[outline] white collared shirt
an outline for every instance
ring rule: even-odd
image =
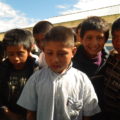
[[[98,104],[98,100],[93,87],[90,81],[86,75],[80,71],[72,67],[71,66],[68,70],[61,74],[58,74],[54,72],[49,68],[48,67],[44,67],[44,68],[32,75],[30,79],[28,81],[18,101],[18,104],[28,110],[35,111],[37,111],[37,120],[82,120],[82,116],[91,116],[99,112],[100,112],[100,110]]]

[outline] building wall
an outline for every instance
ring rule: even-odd
[[[78,20],[77,20],[65,22],[57,23],[53,25],[55,26],[61,25],[64,26],[74,28],[85,19],[80,19]],[[114,20],[117,20],[115,19],[120,18],[120,14],[113,14],[115,15],[102,16],[102,18],[106,20],[106,22],[107,20],[109,24],[112,24]],[[4,32],[2,33],[0,33],[0,41],[2,41],[4,36]],[[111,42],[109,41],[110,42],[106,43],[106,46],[112,46]],[[28,27],[30,28],[24,28],[31,31],[32,31],[32,27]],[[111,34],[109,39],[110,41],[111,39]]]
[[[80,19],[78,20],[67,22],[60,23],[54,24],[56,26],[61,25],[69,27],[75,27],[85,19]],[[104,19],[109,23],[112,24],[114,20],[115,20],[120,17],[120,14],[114,14],[116,15],[103,16],[101,17]]]
[[[0,41],[2,41],[4,36],[4,33],[0,33]]]

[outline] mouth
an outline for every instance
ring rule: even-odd
[[[89,49],[95,51],[99,49],[98,47],[89,47]]]
[[[60,68],[60,65],[52,65],[52,67],[57,69]]]
[[[93,52],[97,52],[100,51],[100,48],[96,47],[91,47],[90,49],[89,47],[89,51]]]
[[[58,64],[53,64],[51,67],[56,70],[58,70],[62,68],[62,65]]]

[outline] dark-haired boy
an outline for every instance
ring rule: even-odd
[[[81,23],[80,23],[79,27],[76,27],[79,29],[80,33],[79,35],[81,44],[78,48],[76,53],[73,59],[73,67],[74,67],[80,70],[85,73],[89,76],[89,78],[93,77],[97,71],[98,71],[100,67],[106,60],[108,56],[108,55],[104,49],[104,45],[108,39],[109,33],[109,26],[107,22],[103,19],[101,17],[93,16],[86,19]]]
[[[48,21],[41,21],[37,23],[36,23],[33,28],[33,34],[36,44],[40,51],[39,58],[39,64],[40,68],[41,68],[47,65],[46,63],[45,56],[43,50],[43,43],[45,35],[53,26],[53,24]]]
[[[119,18],[113,22],[111,31],[112,37],[112,41],[115,52],[112,52],[108,58],[105,64],[100,71],[100,73],[96,77],[96,81],[99,80],[102,85],[103,83],[103,87],[101,89],[102,93],[103,91],[103,96],[100,96],[99,91],[98,93],[97,91],[98,97],[99,95],[101,100],[102,100],[100,104],[103,114],[104,119],[102,120],[119,120],[120,118],[120,18]],[[96,88],[97,90],[97,85]]]
[[[32,45],[33,37],[31,32],[26,30],[20,29],[13,29],[6,32],[3,41],[3,43],[6,55],[7,55],[7,59],[2,62],[0,66],[0,95],[1,105],[2,103],[1,108],[3,112],[3,116],[8,120],[25,120],[26,116],[26,110],[17,105],[16,102],[18,99],[22,91],[22,90],[28,79],[36,69],[40,68],[39,67],[38,63],[35,58],[31,57],[31,54],[30,56]]]

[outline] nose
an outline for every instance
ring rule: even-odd
[[[91,43],[93,46],[93,47],[98,46],[98,41],[96,37],[92,40],[94,41]]]
[[[59,60],[58,55],[55,54],[55,56],[54,54],[52,58],[54,63],[57,63]]]
[[[15,54],[12,58],[14,62],[15,62],[19,61],[19,57],[16,55]]]

